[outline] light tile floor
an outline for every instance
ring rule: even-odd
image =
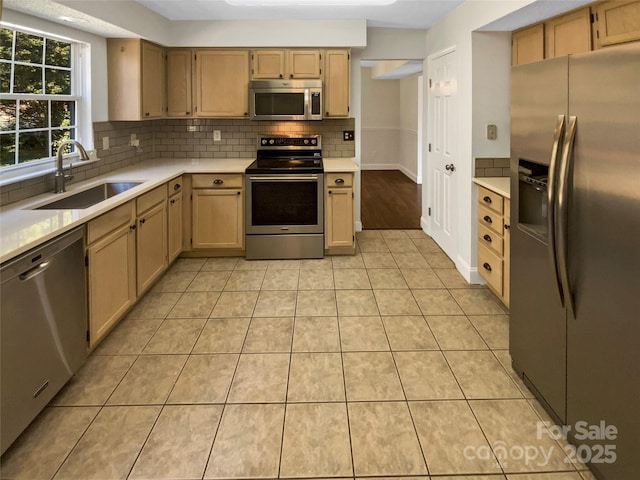
[[[80,371],[2,458],[2,479],[117,479],[354,478],[390,476],[450,480],[584,480],[592,478],[584,466],[565,463],[564,446],[536,429],[547,416],[511,369],[508,348],[508,313],[487,289],[467,284],[436,244],[421,231],[366,231],[359,234],[357,255],[298,261],[247,261],[239,258],[179,259],[89,358]]]

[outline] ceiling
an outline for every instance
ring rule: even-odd
[[[368,27],[427,29],[461,4],[465,0],[396,0],[394,4],[364,6],[351,4],[356,0],[317,0],[315,5],[267,6],[240,6],[232,5],[223,0],[135,0],[138,4],[172,21],[245,20],[312,19],[317,20],[366,19]],[[63,6],[54,0],[4,0],[4,7],[23,13],[43,18],[102,36],[126,36],[126,32],[118,26],[90,16],[72,8],[73,2],[67,0]],[[119,1],[107,0],[93,0],[97,2],[110,2],[110,8],[117,8]],[[59,18],[62,16],[78,19],[72,24]],[[267,3],[274,0],[259,0]]]

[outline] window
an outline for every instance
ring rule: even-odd
[[[45,35],[26,32],[2,26],[0,30],[0,166],[3,170],[10,166],[20,165],[36,160],[47,159],[55,155],[60,144],[65,140],[78,138],[77,114],[81,102],[76,53],[77,44]],[[66,153],[72,152],[73,148],[67,148]]]

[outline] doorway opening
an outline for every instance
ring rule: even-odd
[[[419,229],[422,210],[422,117],[423,93],[422,60],[406,61],[361,61],[361,149],[361,217],[363,229]]]

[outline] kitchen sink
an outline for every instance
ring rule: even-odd
[[[35,208],[33,210],[66,209],[84,209],[115,196],[143,183],[141,182],[107,182],[69,196]]]

